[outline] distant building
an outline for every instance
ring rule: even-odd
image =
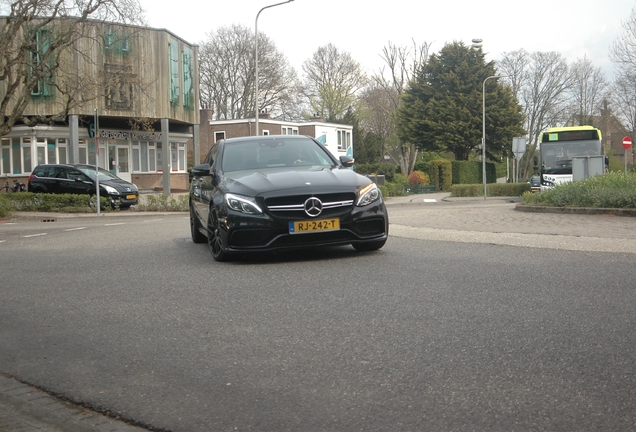
[[[603,109],[601,109],[601,115],[592,117],[592,125],[601,130],[604,149],[606,150],[611,148],[616,156],[624,163],[626,156],[628,165],[633,165],[634,160],[633,155],[633,147],[627,150],[622,145],[623,138],[631,135],[627,128],[613,115],[608,107],[607,101],[605,101]]]
[[[198,47],[188,43],[166,30],[97,21],[88,21],[88,34],[78,40],[66,59],[74,65],[72,69],[80,81],[86,76],[87,103],[71,109],[66,119],[30,126],[23,123],[16,123],[10,133],[0,138],[0,175],[26,178],[38,163],[86,163],[106,168],[120,177],[133,182],[140,188],[188,189],[187,158],[187,142],[199,143],[199,84]],[[31,91],[31,98],[24,112],[25,116],[50,116],[60,111],[61,98],[53,84],[42,82]],[[46,38],[53,34],[61,21],[53,20],[50,25],[38,34],[33,46],[46,48]],[[61,80],[64,70],[57,70],[51,80]],[[98,113],[99,136],[95,136],[95,118]],[[0,81],[0,94],[6,90],[6,83]],[[0,17],[0,27],[6,25],[6,17]],[[89,76],[98,84],[88,85]],[[98,141],[99,153],[95,150]]]
[[[323,144],[336,158],[346,155],[353,156],[353,126],[326,122],[322,118],[314,117],[306,122],[295,122],[275,120],[270,118],[269,114],[263,113],[259,116],[259,129],[261,135],[304,135],[313,137]],[[231,120],[209,120],[212,114],[209,110],[201,110],[201,158],[204,158],[211,145],[222,139],[255,135],[255,118]]]

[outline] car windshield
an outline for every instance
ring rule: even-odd
[[[293,138],[271,138],[260,140],[256,139],[236,142],[227,144],[223,153],[222,170],[226,172],[272,168],[288,167],[331,168],[337,164],[325,148],[312,140],[304,138]]]
[[[106,181],[116,179],[120,178],[104,169],[99,168],[99,182]],[[78,167],[78,169],[88,176],[91,180],[96,181],[95,171],[94,167],[85,166],[83,167]]]

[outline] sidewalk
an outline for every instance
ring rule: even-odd
[[[0,432],[125,432],[139,432],[147,430],[95,412],[59,399],[44,392],[14,379],[0,374]]]

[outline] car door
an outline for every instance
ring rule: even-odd
[[[94,182],[89,178],[84,173],[77,169],[73,167],[64,167],[64,174],[66,181],[64,186],[66,191],[68,191],[64,193],[83,194],[91,194],[95,192]]]
[[[60,188],[60,171],[61,167],[54,165],[48,165],[43,167],[41,175],[39,173],[39,182],[41,187],[44,192],[51,193],[64,193]]]
[[[203,176],[193,176],[192,181],[190,194],[195,211],[202,222],[203,226],[206,226],[212,190],[212,176],[208,175]],[[211,171],[217,158],[219,144],[215,143],[211,148],[205,158],[204,163],[209,165]]]

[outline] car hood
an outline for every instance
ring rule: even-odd
[[[110,179],[108,180],[100,180],[100,185],[105,185],[110,186],[114,188],[120,192],[138,192],[138,188],[134,185],[122,179]]]
[[[302,193],[347,192],[356,192],[363,187],[371,183],[371,180],[348,169],[331,169],[325,168],[318,170],[271,171],[245,172],[233,172],[226,176],[226,185],[229,192],[252,196],[288,195]]]

